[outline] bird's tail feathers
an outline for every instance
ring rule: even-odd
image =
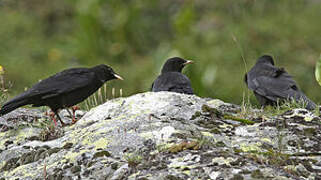
[[[295,97],[296,101],[301,101],[301,102],[303,101],[305,105],[306,109],[310,110],[314,110],[315,109],[317,105],[311,100],[302,92],[300,91],[296,91],[294,95],[292,96]]]
[[[20,107],[28,104],[28,101],[25,99],[18,101],[11,101],[5,104],[0,110],[0,116],[4,115]]]

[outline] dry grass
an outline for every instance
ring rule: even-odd
[[[121,89],[120,88],[118,93],[115,88],[108,88],[106,83],[98,91],[86,99],[81,105],[81,107],[87,111],[91,110],[90,109],[106,102],[110,99],[113,99],[118,97],[122,97],[123,93],[123,90]]]

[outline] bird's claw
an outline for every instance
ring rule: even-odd
[[[77,121],[75,117],[73,117],[72,122],[71,124],[75,124]]]

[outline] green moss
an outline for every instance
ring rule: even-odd
[[[310,136],[308,137],[313,136],[316,134],[317,130],[314,128],[305,128],[304,131],[304,135],[306,136]]]
[[[192,115],[191,120],[193,120],[201,116],[201,112],[197,111],[193,114],[195,115]]]
[[[203,131],[200,133],[204,136],[213,138],[215,136],[209,132]]]
[[[104,157],[109,157],[112,155],[107,151],[99,151],[101,152],[97,152],[94,154],[94,158],[102,157],[106,156]]]
[[[227,119],[236,121],[240,122],[244,124],[248,124],[251,125],[255,123],[255,122],[250,120],[244,119],[229,115],[224,115],[224,119]]]
[[[202,111],[205,112],[207,112],[211,114],[212,115],[218,116],[218,117],[222,115],[222,113],[216,108],[211,107],[205,104],[202,106]]]
[[[211,133],[216,134],[221,134],[221,131],[217,128],[212,128],[210,131]]]

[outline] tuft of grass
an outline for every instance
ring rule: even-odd
[[[319,59],[316,63],[315,70],[315,76],[316,80],[319,84],[321,87],[321,53]]]
[[[39,140],[43,141],[47,141],[55,139],[61,137],[63,135],[63,131],[62,128],[56,127],[53,122],[53,121],[47,118],[43,118],[39,120],[37,125],[33,125],[42,129],[42,130],[39,135]]]
[[[277,102],[275,106],[266,106],[260,111],[255,110],[255,108],[251,103],[243,101],[241,107],[241,111],[238,115],[242,118],[247,118],[251,117],[255,118],[265,116],[274,116],[282,114],[286,112],[287,111],[298,108],[305,108],[307,104],[305,101],[297,101],[294,99],[290,99],[290,100],[279,102]],[[315,111],[316,114],[318,114],[320,109],[316,108]]]
[[[264,110],[264,114],[267,115],[279,115],[285,113],[287,111],[298,108],[302,108],[304,109],[306,107],[307,103],[303,101],[297,101],[294,99],[289,99],[291,100],[280,102],[276,102],[278,103],[274,106],[266,106]]]
[[[4,69],[0,64],[0,105],[2,106],[4,102],[6,102],[8,99],[9,94],[8,93],[8,89],[6,87],[5,79],[4,77],[5,73]]]
[[[128,153],[124,155],[124,157],[127,162],[129,166],[134,167],[135,167],[143,161],[143,157],[137,152],[132,152],[134,153]]]
[[[111,94],[109,91],[107,87],[107,84],[103,84],[105,85],[100,88],[99,88],[97,92],[96,92],[85,100],[81,105],[82,109],[84,109],[87,111],[88,111],[93,108],[108,101],[109,99],[113,99],[118,97],[122,97],[123,93],[123,90],[121,89],[119,89],[119,93],[117,94],[115,88],[111,88]]]
[[[240,118],[254,118],[259,117],[263,115],[262,110],[260,111],[254,110],[257,109],[254,105],[252,105],[250,101],[250,97],[249,90],[248,90],[246,95],[243,91],[243,96],[241,106],[241,110],[238,115],[239,115]]]

